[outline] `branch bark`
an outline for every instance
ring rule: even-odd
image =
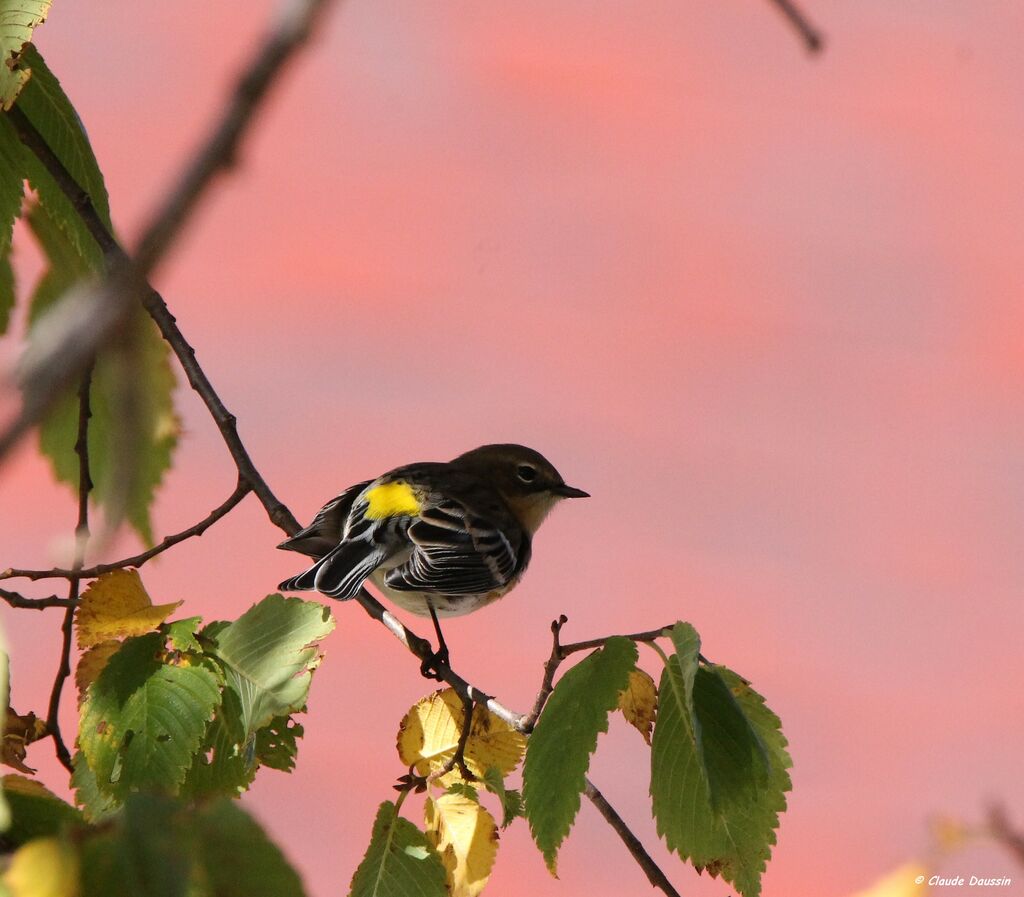
[[[242,137],[278,75],[312,35],[330,0],[299,0],[286,5],[276,24],[253,54],[218,121],[144,230],[132,261],[107,230],[84,190],[78,185],[16,104],[7,114],[23,142],[38,157],[73,204],[108,259],[109,272],[88,303],[90,326],[64,329],[46,356],[62,359],[62,366],[45,365],[24,385],[26,400],[18,417],[0,437],[1,458],[29,428],[40,420],[64,386],[91,364],[97,352],[122,325],[135,302],[140,298],[181,361],[191,384],[207,405],[243,476],[263,502],[272,521],[290,535],[298,529],[297,521],[273,494],[256,471],[237,434],[236,421],[217,397],[162,299],[145,280],[168,249],[217,173],[234,165]]]
[[[77,604],[77,600],[62,598],[56,595],[52,595],[45,598],[32,598],[26,597],[16,592],[0,588],[0,598],[13,608],[42,610],[52,607],[73,607]]]
[[[778,9],[791,25],[804,43],[807,50],[812,54],[820,52],[824,46],[824,37],[821,32],[800,9],[794,0],[769,0]]]
[[[60,702],[64,685],[71,672],[70,657],[73,640],[73,625],[81,578],[80,571],[83,565],[89,536],[88,500],[93,486],[90,469],[88,445],[88,430],[92,412],[90,398],[92,375],[91,368],[87,368],[79,388],[79,413],[78,428],[75,450],[79,460],[78,513],[75,531],[75,545],[72,569],[76,573],[70,578],[68,597],[69,605],[65,611],[61,629],[62,635],[61,653],[58,668],[50,694],[46,721],[47,733],[53,740],[57,759],[71,773],[75,772],[69,751],[63,739],[59,724]]]
[[[652,886],[660,889],[669,897],[681,897],[633,832],[588,777],[585,787],[585,794],[598,810],[602,816],[616,832],[647,877]]]

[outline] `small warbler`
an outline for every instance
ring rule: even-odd
[[[432,616],[440,648],[422,667],[425,676],[447,662],[447,650],[437,618],[467,614],[501,598],[519,582],[531,557],[531,538],[554,505],[564,498],[588,497],[588,493],[567,485],[552,464],[536,451],[513,443],[479,446],[447,463],[427,462],[409,464],[348,488],[319,511],[310,525],[277,547],[316,557],[316,564],[278,586],[282,591],[313,590],[341,601],[356,597],[367,578],[395,605],[416,614]]]

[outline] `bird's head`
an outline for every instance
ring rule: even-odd
[[[494,485],[521,523],[531,534],[535,532],[551,509],[562,499],[569,498],[590,497],[585,491],[568,485],[552,464],[537,451],[517,444],[496,444],[482,446],[465,453],[454,460],[458,465],[479,475]]]

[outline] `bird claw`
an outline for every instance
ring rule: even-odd
[[[450,671],[449,653],[447,647],[445,646],[435,652],[433,651],[423,658],[420,668],[421,675],[425,678],[443,681],[445,672]]]

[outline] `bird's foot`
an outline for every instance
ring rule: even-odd
[[[444,673],[450,671],[449,653],[446,645],[442,646],[437,652],[432,651],[422,659],[420,669],[421,675],[425,678],[441,681],[444,681]]]

